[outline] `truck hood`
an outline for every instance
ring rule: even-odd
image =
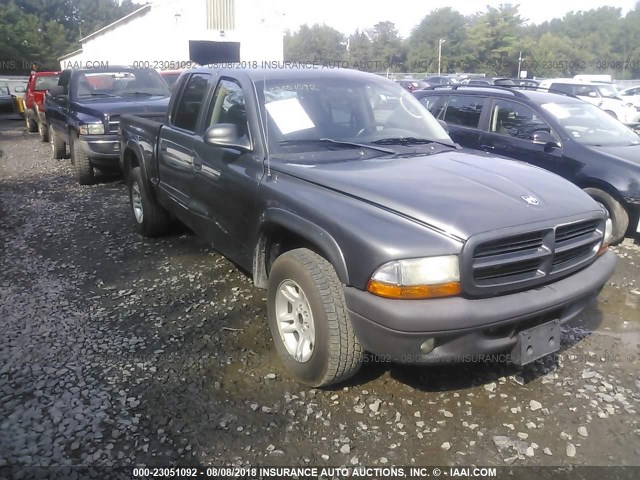
[[[101,118],[106,115],[111,116],[129,113],[134,114],[164,114],[167,110],[170,98],[162,96],[126,96],[124,97],[102,98],[83,101],[75,102],[77,111],[84,114]]]
[[[555,220],[598,210],[597,204],[577,187],[559,176],[521,162],[458,151],[451,151],[426,156],[362,159],[314,164],[272,163],[270,168],[398,213],[464,241],[475,234],[541,221]]]

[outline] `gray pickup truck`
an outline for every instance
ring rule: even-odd
[[[256,286],[267,289],[268,320],[276,348],[288,370],[298,380],[311,386],[325,386],[346,380],[359,370],[365,350],[386,361],[426,364],[503,358],[521,366],[560,349],[560,325],[576,317],[597,295],[615,269],[615,256],[607,250],[612,224],[601,207],[577,187],[558,176],[523,163],[497,158],[487,163],[485,155],[468,152],[452,142],[443,126],[403,88],[378,76],[347,70],[214,70],[205,68],[183,72],[172,95],[165,123],[128,115],[121,116],[120,162],[127,179],[132,215],[139,233],[149,236],[164,233],[172,217],[180,220],[251,276]]]

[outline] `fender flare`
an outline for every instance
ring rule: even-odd
[[[349,285],[349,275],[343,253],[335,239],[325,230],[321,227],[287,210],[279,208],[269,208],[261,215],[254,257],[254,278],[259,278],[255,276],[259,270],[260,260],[265,255],[259,251],[264,247],[264,233],[267,228],[271,226],[277,226],[289,230],[318,248],[320,253],[333,265],[338,277],[343,284]]]

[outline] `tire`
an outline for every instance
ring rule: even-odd
[[[357,373],[363,362],[363,350],[356,337],[349,318],[344,298],[343,287],[332,265],[322,257],[311,250],[302,248],[288,251],[276,259],[269,274],[268,293],[268,318],[273,339],[278,353],[289,371],[298,381],[313,387],[324,387],[345,381]],[[302,332],[307,338],[303,342]],[[298,315],[292,315],[296,310]]]
[[[49,141],[49,133],[47,125],[46,125],[42,122],[38,122],[38,131],[41,141],[45,143]]]
[[[170,218],[166,210],[148,195],[139,166],[131,170],[127,180],[131,210],[135,224],[135,230],[140,234],[147,237],[154,237],[166,233],[170,225]]]
[[[27,132],[33,133],[37,131],[38,129],[37,122],[32,119],[29,115],[25,110],[24,115]]]
[[[94,169],[90,162],[90,158],[82,148],[81,144],[77,141],[77,137],[70,133],[70,138],[71,140],[70,145],[71,161],[76,179],[80,185],[90,185],[94,183]]]
[[[607,210],[612,221],[612,233],[611,244],[616,244],[622,241],[629,225],[629,215],[622,205],[616,199],[606,192],[595,188],[586,188],[583,190],[595,200],[604,206]]]
[[[51,147],[52,153],[52,158],[57,160],[65,158],[66,154],[66,143],[60,139],[51,125],[48,126],[49,138],[49,142]]]

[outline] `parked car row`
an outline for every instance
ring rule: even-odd
[[[572,96],[546,92],[486,86],[478,88],[471,87],[418,91],[413,93],[436,118],[446,122],[452,139],[464,147],[527,162],[558,174],[576,184],[606,208],[613,222],[613,242],[621,241],[627,231],[640,232],[640,136],[596,106]]]
[[[120,169],[126,179],[132,221],[140,235],[162,235],[174,219],[181,221],[249,274],[257,287],[266,288],[268,320],[276,350],[291,375],[303,383],[318,387],[343,382],[359,371],[366,350],[392,362],[423,364],[462,361],[470,355],[506,353],[514,364],[524,365],[560,349],[560,325],[576,317],[602,288],[615,268],[615,256],[608,250],[618,212],[602,198],[596,203],[589,194],[557,175],[522,162],[465,149],[455,143],[438,120],[447,121],[457,142],[456,128],[480,138],[484,128],[497,135],[489,152],[501,153],[498,140],[504,129],[516,138],[531,134],[542,151],[562,151],[567,136],[591,135],[581,123],[568,123],[566,133],[558,125],[573,108],[593,108],[615,126],[620,123],[587,103],[559,95],[486,87],[504,93],[505,99],[470,95],[472,88],[413,92],[434,95],[421,101],[395,83],[371,74],[347,70],[217,70],[205,68],[183,72],[171,93],[155,71],[122,67],[99,70],[64,70],[45,98],[45,114],[54,158],[65,157],[67,144],[78,182],[91,184],[94,168]],[[547,131],[522,111],[530,95],[549,95],[545,109],[554,117]]]

